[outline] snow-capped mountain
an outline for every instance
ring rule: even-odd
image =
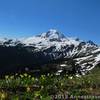
[[[22,43],[26,45],[27,46],[32,45],[36,47],[37,49],[41,50],[42,48],[42,51],[44,47],[44,49],[49,48],[53,46],[54,46],[57,48],[54,50],[58,51],[63,47],[67,45],[72,45],[76,46],[79,45],[80,42],[75,40],[71,38],[67,38],[61,33],[56,30],[50,29],[48,32],[44,33],[43,33],[40,35],[27,38],[22,40]]]
[[[50,29],[49,31],[36,36],[31,37],[17,40],[8,40],[10,39],[2,40],[0,41],[0,45],[6,47],[20,47],[20,46],[26,50],[30,54],[31,52],[31,60],[29,57],[29,62],[32,61],[33,61],[33,63],[31,62],[33,65],[34,63],[34,59],[37,59],[37,61],[35,61],[35,64],[44,62],[43,63],[45,64],[51,61],[61,59],[65,59],[58,65],[59,67],[59,68],[58,72],[62,72],[64,68],[64,66],[67,67],[69,66],[68,58],[69,59],[73,61],[75,65],[73,66],[77,66],[78,70],[76,70],[76,73],[79,73],[84,74],[91,70],[92,69],[97,65],[100,64],[100,47],[91,41],[84,41],[80,40],[77,38],[72,38],[64,36],[64,35],[56,30]],[[32,59],[33,57],[33,60]],[[71,66],[71,63],[70,64]]]

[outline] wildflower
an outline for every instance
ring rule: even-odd
[[[19,73],[14,74],[17,76],[18,74]]]
[[[8,79],[10,77],[7,75],[6,74],[5,79]]]
[[[26,88],[27,92],[30,92],[30,87],[28,87]]]
[[[38,81],[38,78],[35,78],[36,81]]]
[[[94,88],[90,87],[90,91],[93,91],[93,89]]]
[[[68,78],[70,79],[74,78],[72,77],[72,76]]]
[[[51,78],[53,75],[54,74],[51,74]]]
[[[0,92],[0,100],[5,100],[7,96],[7,93],[3,92]]]
[[[45,75],[41,75],[41,77],[44,81],[45,79]]]
[[[47,75],[48,76],[50,76],[49,72]]]
[[[41,86],[41,89],[45,88],[43,87],[45,86]]]
[[[20,77],[23,78],[24,76],[20,74]]]
[[[82,77],[78,74],[76,74],[76,77]]]
[[[31,78],[33,82],[35,80],[33,76],[32,78]]]
[[[14,79],[14,76],[11,76],[10,79]]]
[[[34,93],[35,97],[41,96],[40,95],[40,91],[37,91]]]
[[[63,83],[61,83],[61,86],[63,86]]]
[[[30,75],[27,77],[31,78],[31,75]]]
[[[1,95],[2,100],[3,99],[5,98],[5,94],[3,92]]]
[[[26,73],[24,73],[24,76],[27,77],[29,75]]]
[[[90,79],[89,81],[88,79],[88,83],[91,83]]]

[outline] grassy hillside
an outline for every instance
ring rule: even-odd
[[[94,69],[88,74],[84,76],[79,77],[67,75],[57,76],[52,74],[44,75],[39,76],[41,77],[36,77],[31,74],[31,75],[27,73],[20,74],[16,73],[15,75],[5,75],[4,78],[0,79],[0,100],[51,100],[51,97],[55,96],[61,94],[59,95],[64,95],[64,94],[69,96],[73,95],[74,96],[80,96],[91,95],[91,96],[95,95],[100,96],[100,68],[98,67],[97,67]]]

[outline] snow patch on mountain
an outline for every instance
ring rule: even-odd
[[[97,56],[95,60],[98,61],[96,62],[100,61],[100,54],[98,55]]]

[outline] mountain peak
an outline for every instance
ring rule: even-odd
[[[65,38],[65,36],[61,33],[58,31],[54,29],[51,29],[45,33],[42,33],[41,36],[43,38],[55,39],[59,40],[63,38]]]
[[[50,29],[49,31],[54,33],[59,32],[55,29]]]

